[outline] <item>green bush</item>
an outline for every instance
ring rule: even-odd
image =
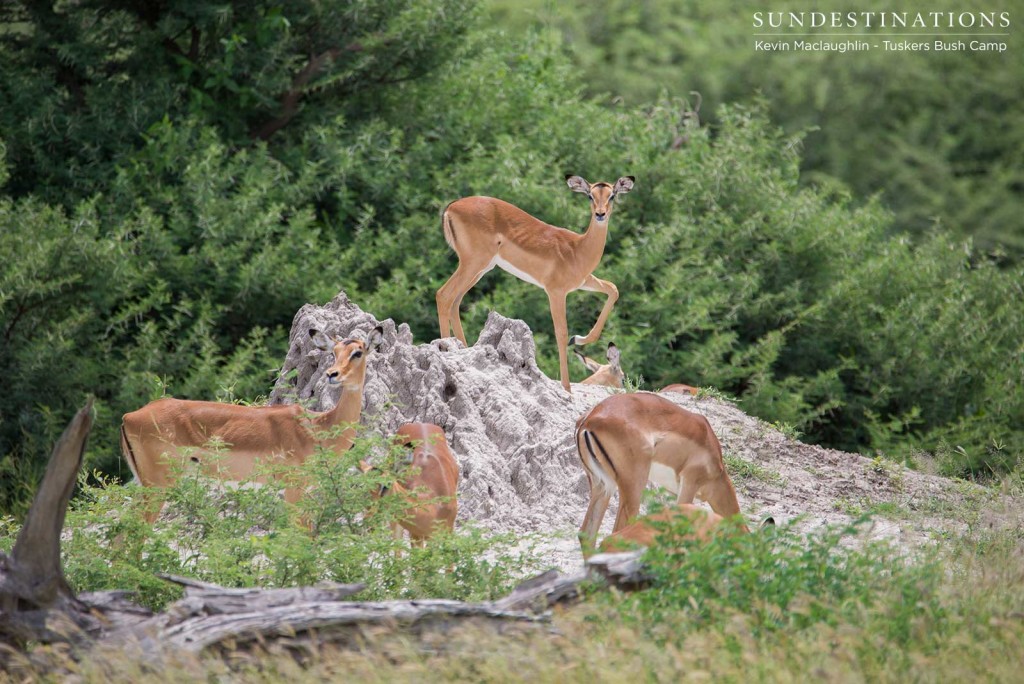
[[[585,95],[591,84],[550,32],[511,38],[476,23],[459,0],[417,5],[383,0],[347,6],[298,4],[287,17],[269,6],[252,13],[194,5],[157,7],[167,21],[139,29],[138,8],[100,3],[60,6],[55,17],[27,2],[0,16],[0,91],[18,93],[1,114],[6,139],[0,175],[0,369],[6,380],[0,403],[0,509],[20,514],[54,437],[87,393],[96,396],[97,421],[88,463],[106,474],[125,477],[116,435],[120,416],[165,393],[184,398],[254,401],[267,393],[287,346],[287,325],[303,303],[326,301],[341,288],[375,316],[409,323],[418,342],[438,335],[434,293],[455,269],[456,257],[444,242],[438,212],[453,199],[474,193],[502,197],[552,224],[577,228],[587,221],[586,201],[560,180],[569,171],[595,180],[635,174],[637,185],[616,210],[599,276],[617,283],[621,296],[603,336],[620,347],[626,372],[654,388],[674,382],[713,387],[737,398],[745,410],[798,431],[809,441],[912,461],[923,451],[936,453],[945,473],[982,479],[1014,468],[1024,448],[1021,393],[1022,269],[995,262],[939,230],[912,242],[892,236],[900,227],[879,200],[865,200],[834,183],[807,185],[800,163],[819,149],[769,123],[770,105],[707,107],[715,122],[678,145],[680,99],[607,107]],[[526,321],[534,332],[542,370],[557,377],[557,359],[545,293],[504,273],[484,278],[464,299],[463,314],[471,342],[491,309]],[[303,91],[295,114],[268,139],[248,132],[282,114],[278,89],[296,77],[348,10],[367,13],[341,34],[361,45]],[[568,297],[570,334],[586,332],[598,314],[602,299],[580,291]],[[183,62],[163,40],[169,34],[187,55],[193,26],[199,30],[198,57]],[[409,67],[401,80],[382,84],[377,77],[396,61]]]
[[[80,478],[81,493],[75,498],[67,520],[68,536],[63,545],[64,570],[76,592],[117,588],[137,591],[141,602],[157,610],[181,594],[178,588],[156,577],[157,572],[183,575],[231,587],[282,587],[311,585],[321,581],[367,584],[355,598],[362,600],[427,597],[475,600],[495,598],[509,591],[512,582],[534,566],[521,553],[513,556],[511,538],[486,534],[471,525],[461,525],[455,533],[436,534],[424,548],[409,548],[407,541],[394,539],[388,523],[401,517],[405,508],[399,496],[374,496],[383,484],[391,484],[405,461],[405,451],[380,438],[364,435],[346,454],[317,453],[299,473],[277,474],[285,478],[303,476],[313,488],[297,507],[284,503],[275,486],[254,486],[246,481],[230,486],[194,470],[183,471],[173,487],[148,493],[139,486],[122,486],[99,475]],[[154,500],[166,500],[166,511],[154,526],[147,525],[140,514]],[[364,473],[357,464],[371,458],[374,469]],[[259,476],[271,476],[274,470],[265,468]]]

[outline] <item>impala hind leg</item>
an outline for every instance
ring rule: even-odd
[[[587,291],[600,292],[608,295],[598,318],[590,332],[584,338],[574,334],[569,343],[575,345],[586,345],[598,340],[605,324],[619,296],[617,288],[613,283],[599,279],[590,274],[579,289]]]
[[[566,391],[571,393],[569,379],[567,350],[568,344],[568,335],[566,319],[566,294],[561,292],[548,292],[550,310],[554,327],[559,358],[561,383]]]
[[[459,313],[459,307],[464,296],[492,267],[488,261],[468,263],[460,258],[460,263],[456,270],[446,283],[438,290],[435,297],[438,314],[440,333],[441,338],[448,337],[450,330],[466,347],[467,344]]]
[[[638,516],[647,478],[636,478],[631,481],[619,481],[619,507],[612,533],[616,532],[628,525]]]
[[[590,501],[578,535],[583,553],[585,557],[590,555],[596,546],[597,535],[606,513],[612,496],[612,490],[608,488],[599,480],[595,482],[595,478],[591,477]]]

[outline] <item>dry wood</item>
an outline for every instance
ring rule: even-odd
[[[544,623],[550,606],[579,600],[582,584],[598,582],[630,589],[645,583],[638,552],[594,555],[585,569],[569,577],[551,570],[519,585],[510,595],[496,601],[477,603],[443,600],[362,602],[346,600],[365,586],[325,583],[310,587],[272,589],[230,588],[169,574],[160,577],[185,587],[185,596],[158,615],[131,602],[129,591],[90,592],[76,597],[66,582],[60,565],[60,534],[91,426],[91,400],[73,419],[56,446],[27,519],[10,556],[0,553],[0,641],[19,647],[29,641],[48,643],[71,641],[87,647],[90,643],[137,644],[145,654],[169,648],[197,652],[218,645],[233,648],[275,640],[293,644],[322,639],[336,639],[370,630],[400,630],[414,634],[447,629],[463,620],[483,620],[495,625]]]
[[[31,639],[50,640],[76,638],[81,630],[94,627],[94,620],[86,606],[76,599],[63,574],[60,558],[60,536],[68,504],[76,482],[92,421],[92,399],[72,419],[55,446],[41,484],[10,555],[0,554],[0,640],[19,644]]]

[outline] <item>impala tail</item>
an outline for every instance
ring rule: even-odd
[[[137,483],[141,484],[142,482],[139,471],[136,457],[128,439],[123,421],[120,430],[120,437],[122,452]]]
[[[597,487],[608,492],[614,492],[618,475],[606,449],[595,432],[583,426],[581,420],[581,425],[577,428],[576,441],[579,455],[593,487]]]
[[[447,244],[453,249],[455,249],[455,237],[451,218],[447,209],[452,205],[449,203],[442,212],[441,216],[443,233]]]

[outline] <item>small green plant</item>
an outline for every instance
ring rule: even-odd
[[[885,477],[897,491],[903,491],[905,484],[903,467],[899,464],[886,458],[880,454],[872,460],[870,467],[872,471]]]
[[[776,421],[769,424],[790,440],[798,441],[803,436],[803,432],[788,422],[780,421]]]
[[[727,453],[722,458],[731,477],[738,480],[756,480],[774,486],[785,486],[786,480],[777,472],[771,470],[755,462],[746,460]]]
[[[859,540],[856,548],[840,543],[846,538],[858,534],[866,519],[847,526],[829,528],[806,537],[789,526],[763,529],[751,534],[721,533],[704,543],[681,543],[690,533],[691,522],[683,516],[666,524],[656,543],[646,553],[643,559],[654,580],[652,588],[626,598],[627,612],[655,621],[664,620],[687,629],[728,629],[739,615],[752,633],[808,629],[819,623],[828,625],[870,617],[877,632],[898,653],[899,646],[917,634],[920,621],[941,622],[946,616],[936,591],[943,574],[933,560],[925,558],[908,565],[895,548],[881,542]],[[884,589],[879,586],[879,578],[885,577]]]
[[[626,374],[623,380],[624,385],[623,390],[626,393],[633,393],[642,391],[645,383],[644,376],[641,374],[633,376]]]

